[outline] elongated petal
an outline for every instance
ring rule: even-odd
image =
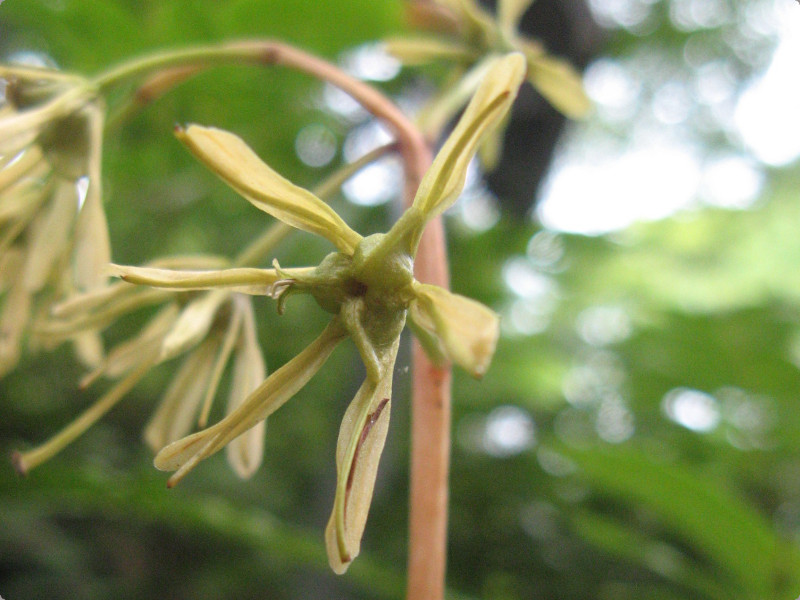
[[[224,335],[217,351],[216,357],[209,378],[204,397],[201,411],[197,421],[198,426],[202,428],[207,426],[208,418],[212,405],[225,370],[240,335],[243,317],[242,313],[243,297],[239,295],[232,295],[231,298],[229,315]]]
[[[166,289],[195,290],[203,290],[213,288],[228,288],[232,291],[256,295],[268,295],[271,285],[281,278],[274,269],[234,268],[210,271],[186,270],[177,270],[143,267],[124,266],[113,264],[107,269],[110,274],[130,283]]]
[[[414,203],[421,212],[430,218],[442,212],[453,203],[462,189],[467,167],[483,134],[505,114],[512,104],[525,72],[525,61],[521,54],[514,53],[496,61],[487,73],[454,130],[437,155],[431,167],[424,177]]]
[[[400,37],[387,39],[385,43],[387,52],[397,58],[405,65],[410,66],[426,64],[439,60],[471,61],[476,59],[475,51],[461,42],[445,40],[437,37],[419,37],[415,38]]]
[[[76,335],[71,340],[76,356],[83,365],[90,368],[95,368],[103,361],[104,353],[104,346],[102,338],[97,330],[87,330]]]
[[[17,280],[21,271],[24,260],[24,254],[21,248],[12,248],[4,252],[0,253],[0,293],[11,287]]]
[[[107,276],[106,269],[111,260],[111,250],[107,222],[103,204],[101,188],[101,165],[104,113],[101,107],[93,105],[88,108],[87,120],[89,129],[90,149],[87,168],[88,187],[84,201],[79,213],[75,229],[74,272],[75,283],[80,290],[96,289],[104,284]]]
[[[87,313],[125,298],[140,294],[143,290],[124,282],[116,282],[100,288],[73,295],[53,306],[51,310],[52,315],[56,317],[69,317]],[[147,268],[171,270],[178,269],[218,269],[227,265],[228,261],[219,257],[202,255],[192,256],[165,257],[151,262]],[[107,273],[116,275],[116,270],[123,272],[134,267],[122,267],[115,265],[109,265]],[[164,293],[159,293],[159,297],[168,297]]]
[[[0,378],[16,366],[21,352],[23,334],[27,325],[31,310],[31,296],[20,278],[6,294],[0,314]]]
[[[409,214],[417,213],[421,221],[416,223],[411,219],[397,221],[399,228],[410,227],[410,243],[407,249],[413,254],[425,223],[442,213],[454,203],[463,189],[467,168],[485,134],[502,119],[511,106],[524,76],[526,67],[522,54],[514,53],[497,60],[489,70],[458,123],[438,154],[422,181]]]
[[[385,442],[389,421],[393,365],[389,365],[380,381],[367,379],[361,387],[345,413],[340,430],[337,446],[337,488],[332,512],[326,530],[326,545],[331,568],[338,574],[344,573],[354,558],[358,555],[373,493],[380,458]],[[395,342],[392,355],[395,356],[399,342]]]
[[[87,387],[101,376],[118,377],[142,363],[150,360],[159,353],[164,337],[171,328],[179,315],[178,303],[169,303],[155,315],[141,331],[134,337],[114,347],[99,366],[83,378],[80,383],[81,387]]]
[[[346,224],[328,205],[308,191],[296,186],[271,169],[238,137],[231,133],[218,129],[191,125],[184,130],[178,130],[177,135],[198,158],[233,188],[258,208],[293,227],[325,237],[344,253],[351,254],[362,237]]]
[[[133,288],[137,293],[116,298],[114,302],[100,307],[95,311],[77,315],[73,318],[61,320],[57,319],[39,319],[34,324],[34,333],[40,337],[45,336],[52,342],[59,340],[64,341],[87,329],[103,329],[122,316],[143,307],[161,303],[170,297],[169,293],[162,290]]]
[[[219,450],[231,441],[270,415],[300,390],[325,362],[334,349],[348,333],[335,318],[318,338],[299,354],[269,376],[237,409],[213,426],[170,444],[155,456],[154,465],[161,470],[176,471],[167,483],[171,488],[201,461]]]
[[[214,290],[204,294],[187,304],[176,322],[163,340],[159,361],[163,361],[176,356],[196,345],[205,338],[221,305],[230,298],[230,292],[223,290]]]
[[[441,354],[476,377],[481,378],[488,368],[494,353],[499,333],[499,319],[495,313],[483,305],[473,300],[450,292],[437,286],[422,284],[415,284],[416,297],[409,306],[409,317],[416,327],[426,332],[428,336],[422,338],[423,344],[435,337],[439,342]]]
[[[568,61],[547,55],[530,60],[528,78],[531,83],[555,108],[566,116],[575,119],[585,118],[591,110],[592,104],[583,87],[581,76]]]
[[[51,309],[52,316],[60,318],[66,318],[88,313],[101,307],[117,301],[122,298],[135,296],[140,290],[123,282],[117,282],[108,286],[73,295],[66,299],[54,305]]]
[[[194,424],[208,381],[217,348],[217,340],[207,340],[186,358],[172,380],[156,412],[146,427],[144,434],[145,441],[156,452],[168,444],[187,434]]]
[[[250,395],[266,379],[266,367],[257,338],[256,328],[251,302],[241,302],[243,306],[242,314],[243,318],[242,329],[234,363],[233,374],[227,409],[229,415],[242,405]],[[230,442],[226,448],[226,455],[228,462],[239,477],[249,479],[262,463],[266,418]]]
[[[212,270],[224,268],[230,266],[230,260],[223,256],[207,254],[191,254],[189,255],[177,255],[162,257],[150,261],[143,266],[147,267],[177,270]]]
[[[498,21],[501,27],[505,32],[510,33],[515,31],[521,18],[530,6],[532,5],[534,0],[499,0],[498,5]]]
[[[26,259],[24,275],[25,283],[30,292],[36,292],[42,289],[50,277],[53,268],[67,246],[68,236],[71,230],[77,204],[77,196],[74,183],[62,180],[56,187],[49,204],[31,228],[29,247]]]

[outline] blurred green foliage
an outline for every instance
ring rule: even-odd
[[[491,370],[481,383],[456,373],[448,585],[454,598],[648,600],[793,599],[800,591],[800,415],[795,406],[800,385],[800,278],[796,277],[799,173],[790,169],[769,175],[771,184],[756,207],[742,211],[705,209],[601,238],[542,233],[532,224],[502,222],[482,234],[469,231],[451,218],[453,288],[499,309],[508,325]],[[398,598],[402,596],[406,538],[409,358],[398,360],[393,420],[364,542],[364,553],[341,579],[328,572],[322,537],[335,485],[334,452],[339,420],[361,377],[353,347],[339,349],[317,378],[268,424],[265,464],[251,481],[239,482],[216,457],[169,493],[139,437],[168,377],[170,365],[159,368],[84,438],[22,480],[0,467],[0,593],[8,600],[39,598]],[[309,170],[295,155],[294,138],[305,123],[322,122],[341,135],[348,126],[319,108],[320,85],[284,70],[222,68],[196,77],[107,136],[104,171],[115,261],[136,264],[163,254],[211,251],[231,256],[262,230],[269,220],[208,175],[171,137],[173,123],[195,121],[237,131],[269,162],[301,185],[313,184],[327,169]],[[65,69],[94,72],[134,53],[165,46],[251,36],[277,37],[331,58],[343,50],[403,28],[399,2],[311,0],[280,2],[6,0],[0,8],[0,57],[29,50]],[[74,385],[82,372],[66,348],[33,357],[0,382],[1,451],[42,441],[97,396],[99,390],[78,391]],[[272,369],[291,357],[321,329],[326,318],[309,300],[292,298],[280,319],[269,299],[258,302],[260,335]],[[328,249],[299,233],[277,256],[287,266],[317,261]],[[392,214],[388,208],[354,208],[337,199],[353,226],[363,232],[384,229]],[[539,314],[508,286],[509,273],[533,277],[539,283]],[[612,51],[655,40],[666,46],[681,41],[673,28],[613,40]],[[706,424],[682,417],[677,402],[686,391],[695,393]],[[109,341],[123,337],[140,324],[132,320],[109,332]]]

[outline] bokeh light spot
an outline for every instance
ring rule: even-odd
[[[667,416],[673,421],[693,431],[705,433],[714,430],[720,422],[720,410],[718,401],[712,396],[698,390],[683,388],[677,388],[667,393],[662,402],[662,408]]]

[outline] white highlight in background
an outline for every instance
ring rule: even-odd
[[[781,41],[765,74],[747,89],[742,96],[735,112],[735,123],[746,145],[750,147],[758,159],[771,166],[782,166],[794,161],[800,156],[800,81],[798,77],[800,69],[800,8],[794,3],[787,3],[788,8],[793,9],[783,16]]]

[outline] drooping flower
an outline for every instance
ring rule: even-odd
[[[193,125],[178,131],[178,137],[207,166],[254,205],[293,227],[325,237],[337,248],[315,268],[295,269],[238,269],[184,272],[155,268],[115,267],[115,274],[127,281],[162,288],[190,290],[267,285],[282,309],[288,296],[298,293],[311,294],[322,308],[334,315],[329,325],[311,344],[267,378],[236,409],[214,425],[167,445],[155,458],[156,468],[175,471],[168,483],[174,485],[198,464],[262,421],[292,397],[310,380],[344,338],[352,339],[365,366],[367,377],[344,415],[337,445],[337,485],[332,513],[325,533],[329,558],[333,571],[343,573],[358,553],[388,426],[393,372],[401,333],[408,317],[434,359],[449,360],[480,378],[489,366],[498,337],[498,316],[481,304],[438,287],[417,282],[411,272],[419,241],[426,224],[454,203],[463,188],[467,167],[482,139],[500,122],[510,107],[527,69],[524,57],[517,53],[494,60],[459,122],[424,177],[412,205],[387,233],[363,237],[349,227],[331,208],[309,192],[290,183],[261,161],[239,137],[221,130]]]
[[[0,66],[0,78],[5,84],[4,97],[0,97],[0,258],[0,377],[16,365],[33,315],[46,310],[49,304],[68,293],[98,288],[106,279],[105,269],[110,260],[110,248],[101,192],[101,157],[105,105],[85,79],[49,69]],[[98,336],[93,331],[83,331],[72,337],[83,360],[91,365],[100,359],[102,351]]]
[[[52,457],[84,432],[112,408],[149,372],[159,364],[179,358],[181,362],[144,432],[144,439],[154,452],[189,433],[196,425],[205,426],[227,364],[232,364],[232,376],[226,412],[233,412],[266,377],[265,363],[258,342],[250,294],[266,292],[266,286],[216,289],[189,296],[173,291],[158,290],[118,282],[71,297],[53,305],[49,314],[35,321],[33,335],[54,346],[86,330],[102,331],[128,314],[156,305],[159,309],[138,333],[112,347],[99,363],[82,380],[81,387],[86,388],[103,376],[117,381],[97,401],[51,439],[32,449],[14,454],[14,464],[19,473],[25,473]],[[251,476],[261,463],[265,423],[261,423],[228,446],[228,461],[242,479]],[[209,256],[192,256],[154,260],[153,268],[220,268],[230,265],[230,260]]]

